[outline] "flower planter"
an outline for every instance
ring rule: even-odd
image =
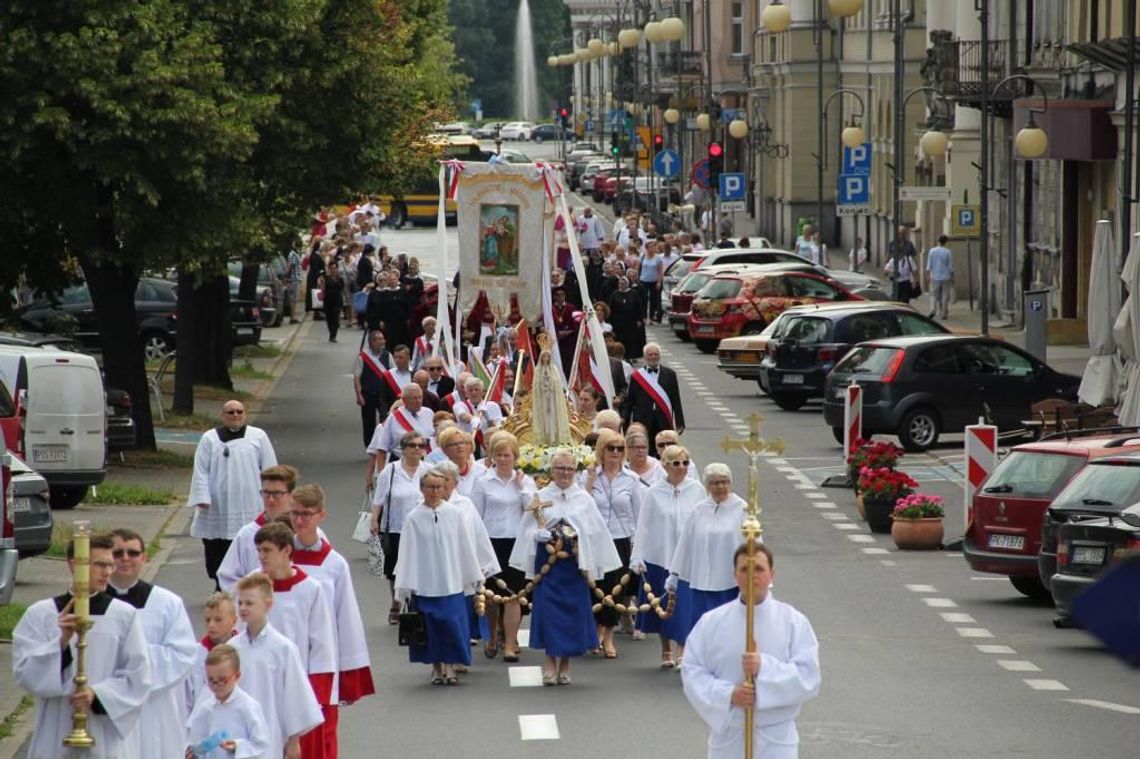
[[[864,516],[870,530],[875,533],[886,534],[891,533],[892,514],[897,498],[893,497],[884,499],[868,497],[863,495]]]
[[[863,494],[858,492],[856,494],[856,501],[857,511],[860,517],[865,521],[867,520]]]
[[[943,518],[939,517],[910,519],[894,518],[890,530],[891,537],[897,547],[903,550],[936,550],[941,547],[944,534]]]

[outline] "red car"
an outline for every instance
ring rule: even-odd
[[[727,274],[742,273],[756,269],[751,265],[729,265],[712,266],[686,274],[670,293],[667,317],[669,326],[678,337],[687,342],[691,340],[688,330],[688,321],[692,303],[700,289],[710,280],[718,274]]]
[[[701,352],[713,353],[722,338],[758,334],[782,311],[791,306],[819,302],[857,301],[864,300],[836,282],[815,274],[796,270],[793,264],[786,271],[779,266],[766,266],[764,272],[716,276],[705,284],[693,301],[687,324],[689,334]]]
[[[1039,553],[1042,549],[1043,523],[1047,508],[1064,487],[1091,459],[1140,451],[1140,433],[1116,431],[1069,437],[1062,433],[1042,440],[1017,446],[998,464],[972,498],[972,515],[964,537],[963,554],[971,568],[976,571],[1006,575],[1017,590],[1026,596],[1046,600],[1051,597],[1039,574]]]

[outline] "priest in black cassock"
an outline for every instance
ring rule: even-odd
[[[136,733],[143,704],[152,690],[150,659],[141,616],[132,606],[112,598],[105,592],[114,567],[111,536],[95,535],[90,538],[90,611],[93,625],[87,635],[86,672],[89,685],[77,694],[73,681],[76,665],[74,600],[70,592],[32,604],[14,629],[12,647],[13,669],[18,684],[35,697],[35,726],[28,757],[58,757],[63,755],[62,741],[71,731],[73,709],[88,712],[87,728],[96,743],[82,755],[87,759],[135,759],[140,756]],[[74,570],[74,543],[69,543],[67,550],[68,567]]]

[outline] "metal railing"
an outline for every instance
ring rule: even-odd
[[[981,42],[976,40],[952,40],[940,43],[939,53],[942,63],[939,79],[940,88],[946,97],[962,101],[974,101],[980,98],[983,88],[982,72],[983,54],[987,57],[991,77],[1002,75],[1008,70],[1009,44],[1008,40],[990,40],[984,51]],[[1015,87],[1003,87],[1000,92],[991,92],[988,98],[992,101],[1008,101],[1021,96],[1020,89]]]
[[[703,72],[703,58],[701,53],[688,51],[657,52],[657,70],[663,78],[679,75],[683,77],[701,76]]]

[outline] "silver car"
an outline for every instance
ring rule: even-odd
[[[12,496],[10,507],[15,529],[16,546],[20,559],[44,554],[50,546],[53,527],[53,518],[50,506],[49,487],[47,481],[38,473],[27,465],[16,455],[12,454],[11,470]]]

